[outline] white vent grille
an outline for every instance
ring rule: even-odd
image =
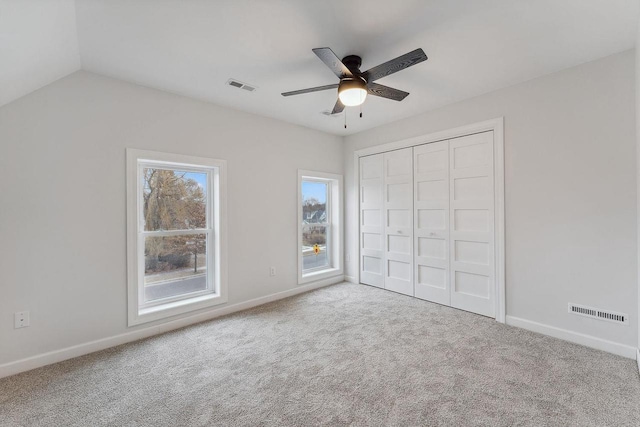
[[[230,79],[225,83],[228,85],[237,88],[245,90],[251,92],[255,91],[258,87],[251,85],[247,84],[234,79]]]
[[[328,117],[335,118],[341,117],[341,114],[332,114],[332,111],[330,110],[325,110],[321,112],[321,114]]]
[[[613,312],[585,306],[569,303],[568,308],[569,313],[579,315],[596,319],[608,321],[620,324],[628,325],[628,315],[621,313]]]

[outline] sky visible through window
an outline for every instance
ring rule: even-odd
[[[302,181],[302,187],[303,201],[313,198],[317,199],[320,204],[326,203],[327,189],[327,184],[325,183],[306,181]]]
[[[186,172],[184,176],[184,179],[191,179],[195,181],[199,184],[202,189],[206,188],[206,181],[207,175],[203,173]]]

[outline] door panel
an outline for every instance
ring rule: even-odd
[[[360,158],[360,262],[360,282],[366,284],[384,288],[384,252],[383,187],[383,154],[378,154]]]
[[[493,131],[476,134],[360,158],[360,282],[487,316],[495,315],[494,164]]]
[[[446,305],[450,305],[449,248],[449,141],[443,141],[414,147],[414,210],[415,222],[414,226],[415,296],[424,299]]]
[[[450,182],[450,203],[451,243],[449,248],[451,280],[451,306],[487,316],[495,316],[494,203],[493,131],[449,140]]]
[[[384,285],[385,289],[409,295],[414,295],[413,274],[413,192],[412,166],[413,160],[412,148],[383,153],[384,188],[385,244],[385,272]]]

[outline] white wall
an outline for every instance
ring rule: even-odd
[[[354,277],[357,252],[357,192],[353,172],[353,154],[355,150],[504,116],[505,124],[506,284],[507,315],[635,347],[638,340],[636,226],[635,100],[634,51],[629,51],[599,60],[351,136],[345,138],[345,171],[347,232],[345,253],[352,256],[345,273]],[[567,302],[579,303],[626,313],[632,317],[629,327],[567,314]]]
[[[79,71],[0,109],[0,364],[130,331],[126,326],[125,147],[173,152],[227,159],[229,168],[229,304],[295,288],[296,280],[296,172],[298,168],[346,174],[347,210],[346,252],[352,256],[346,272],[353,276],[357,244],[352,235],[357,226],[352,170],[353,150],[498,117],[505,116],[507,314],[636,347],[638,313],[636,239],[635,83],[634,53],[629,51],[385,126],[342,140],[338,137]],[[633,320],[629,327],[567,315],[568,301],[627,312]],[[13,312],[30,309],[32,327],[13,330]],[[268,278],[268,266],[278,268],[277,277]],[[255,222],[272,224],[261,229]],[[255,253],[247,263],[247,253]]]
[[[0,109],[0,207],[0,364],[122,333],[132,329],[126,327],[125,148],[130,147],[224,159],[228,161],[229,304],[295,288],[297,284],[297,168],[343,174],[342,139],[338,137],[80,71]],[[13,330],[13,312],[31,310],[31,327]],[[268,277],[269,266],[276,266],[277,277]]]
[[[76,26],[75,0],[0,0],[0,107],[54,81],[80,69],[80,57]]]
[[[636,161],[637,185],[637,209],[638,231],[638,241],[640,246],[640,21],[639,21],[636,46],[636,66],[635,70],[636,76],[636,89],[635,93],[636,97]],[[638,367],[640,371],[640,247],[638,249],[638,269],[638,335],[638,348],[637,357]]]

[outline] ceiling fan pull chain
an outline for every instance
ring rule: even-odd
[[[363,117],[362,108],[362,104],[360,104],[360,110],[359,117],[361,118]]]
[[[344,128],[347,129],[347,115],[345,110],[344,115]]]

